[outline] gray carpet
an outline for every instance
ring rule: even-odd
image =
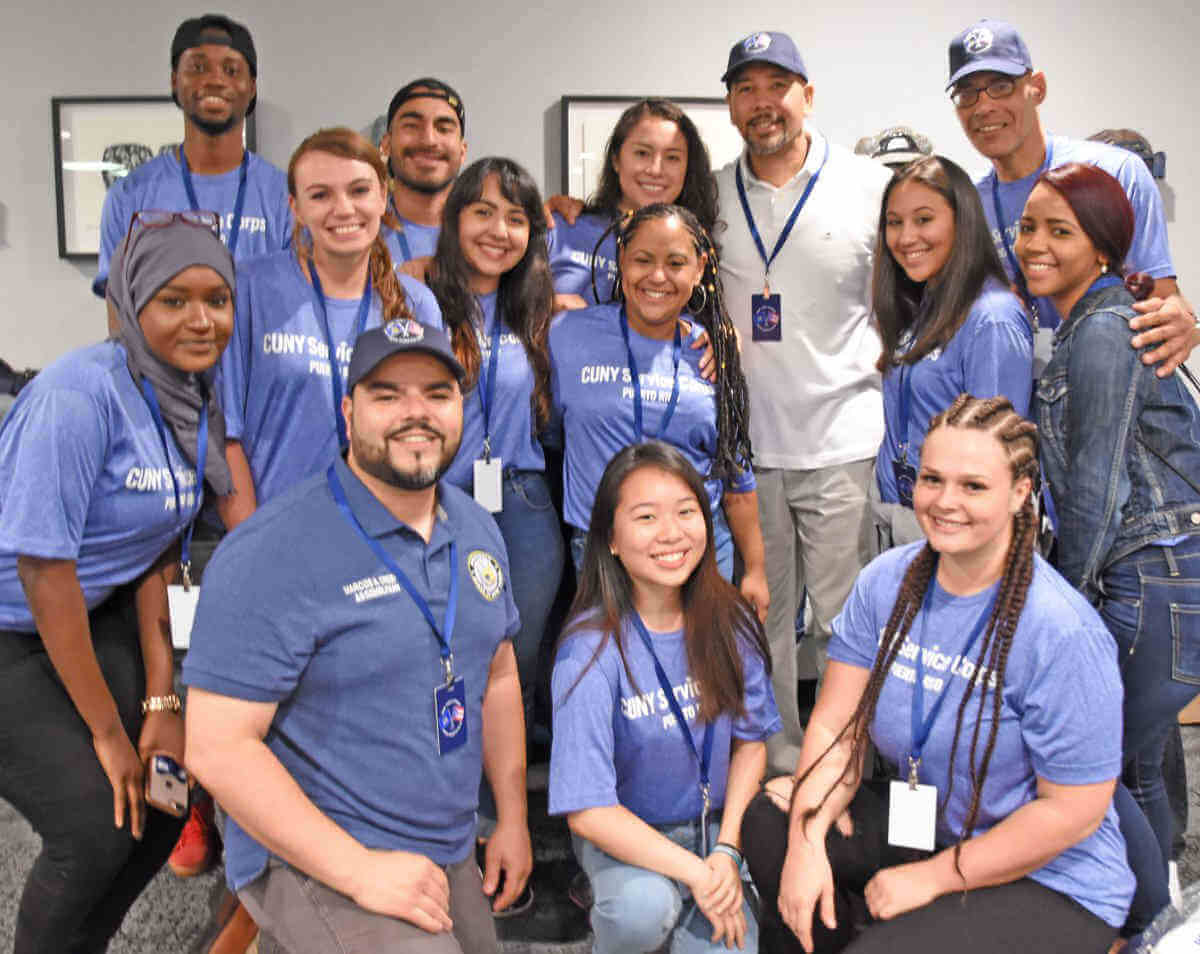
[[[192,954],[202,942],[219,885],[215,872],[182,882],[164,869],[132,908],[110,950],[111,954]],[[15,913],[23,880],[37,850],[38,840],[24,820],[8,805],[0,800],[0,951],[11,950]],[[1200,879],[1200,725],[1183,729],[1190,784],[1190,825],[1184,853],[1180,860],[1180,876],[1183,886]],[[519,936],[525,925],[502,925],[504,954],[582,954],[590,946],[581,940],[569,943],[542,942]],[[535,930],[558,917],[578,922],[578,912],[549,910],[540,902],[534,919],[523,923]],[[561,899],[562,884],[556,892],[544,891],[543,902],[555,893]],[[547,842],[559,842],[559,835],[548,833]],[[548,860],[538,845],[539,863]],[[546,871],[549,878],[562,877],[558,872]],[[570,903],[559,899],[558,908]]]

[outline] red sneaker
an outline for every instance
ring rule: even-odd
[[[213,866],[217,855],[217,839],[213,819],[213,803],[210,797],[194,799],[188,819],[168,860],[169,867],[177,877],[186,878],[204,873]]]

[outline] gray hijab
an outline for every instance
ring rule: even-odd
[[[119,319],[117,338],[126,348],[130,373],[140,389],[143,378],[152,383],[164,419],[185,458],[196,467],[199,417],[206,394],[208,398],[208,438],[204,477],[219,497],[233,492],[232,478],[224,455],[225,439],[224,415],[213,387],[215,367],[200,374],[187,373],[160,359],[148,346],[139,321],[140,311],[169,280],[189,267],[200,265],[214,269],[234,292],[234,264],[228,251],[211,230],[177,220],[166,226],[140,228],[125,237],[112,254],[106,295],[113,303]]]

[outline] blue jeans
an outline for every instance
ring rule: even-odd
[[[1171,854],[1173,818],[1163,781],[1162,766],[1166,740],[1179,711],[1200,692],[1200,536],[1191,536],[1171,547],[1145,546],[1107,568],[1102,579],[1104,595],[1099,611],[1117,643],[1125,692],[1123,750],[1125,762],[1124,781],[1150,821],[1165,861]]]
[[[712,926],[696,905],[687,886],[658,873],[619,861],[585,839],[573,836],[573,847],[581,866],[591,882],[594,898],[590,919],[594,936],[593,954],[644,954],[656,951],[670,939],[670,954],[730,954],[723,942],[712,943]],[[696,821],[676,825],[656,826],[657,830],[690,852],[699,849],[699,826]],[[747,927],[743,954],[756,954],[758,947],[758,925],[744,894],[743,906]],[[720,820],[709,819],[709,841],[715,843]]]
[[[507,470],[503,475],[503,509],[494,515],[506,545],[513,598],[521,618],[521,626],[513,641],[528,724],[534,692],[539,649],[548,617],[557,592],[564,565],[564,547],[559,520],[544,473],[536,471]]]
[[[722,509],[718,508],[714,513],[714,533],[715,555],[719,572],[727,580],[732,580],[734,564],[734,544],[732,534]],[[587,532],[578,528],[573,528],[570,540],[571,557],[577,573],[581,571],[586,544]]]

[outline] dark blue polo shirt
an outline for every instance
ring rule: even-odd
[[[231,697],[280,704],[265,742],[318,808],[368,848],[420,852],[441,865],[461,860],[472,850],[482,759],[481,707],[490,664],[500,642],[517,631],[520,622],[511,596],[506,550],[494,520],[463,491],[444,483],[439,485],[439,509],[429,543],[391,515],[340,459],[335,465],[352,510],[366,531],[380,542],[425,597],[436,620],[444,620],[450,576],[449,543],[457,543],[458,613],[451,639],[456,674],[465,678],[468,744],[439,756],[434,718],[434,689],[444,680],[437,639],[412,600],[337,508],[322,472],[270,501],[224,540],[206,570],[183,679],[186,684]],[[263,872],[269,854],[231,819],[225,836],[227,879],[236,891]]]

